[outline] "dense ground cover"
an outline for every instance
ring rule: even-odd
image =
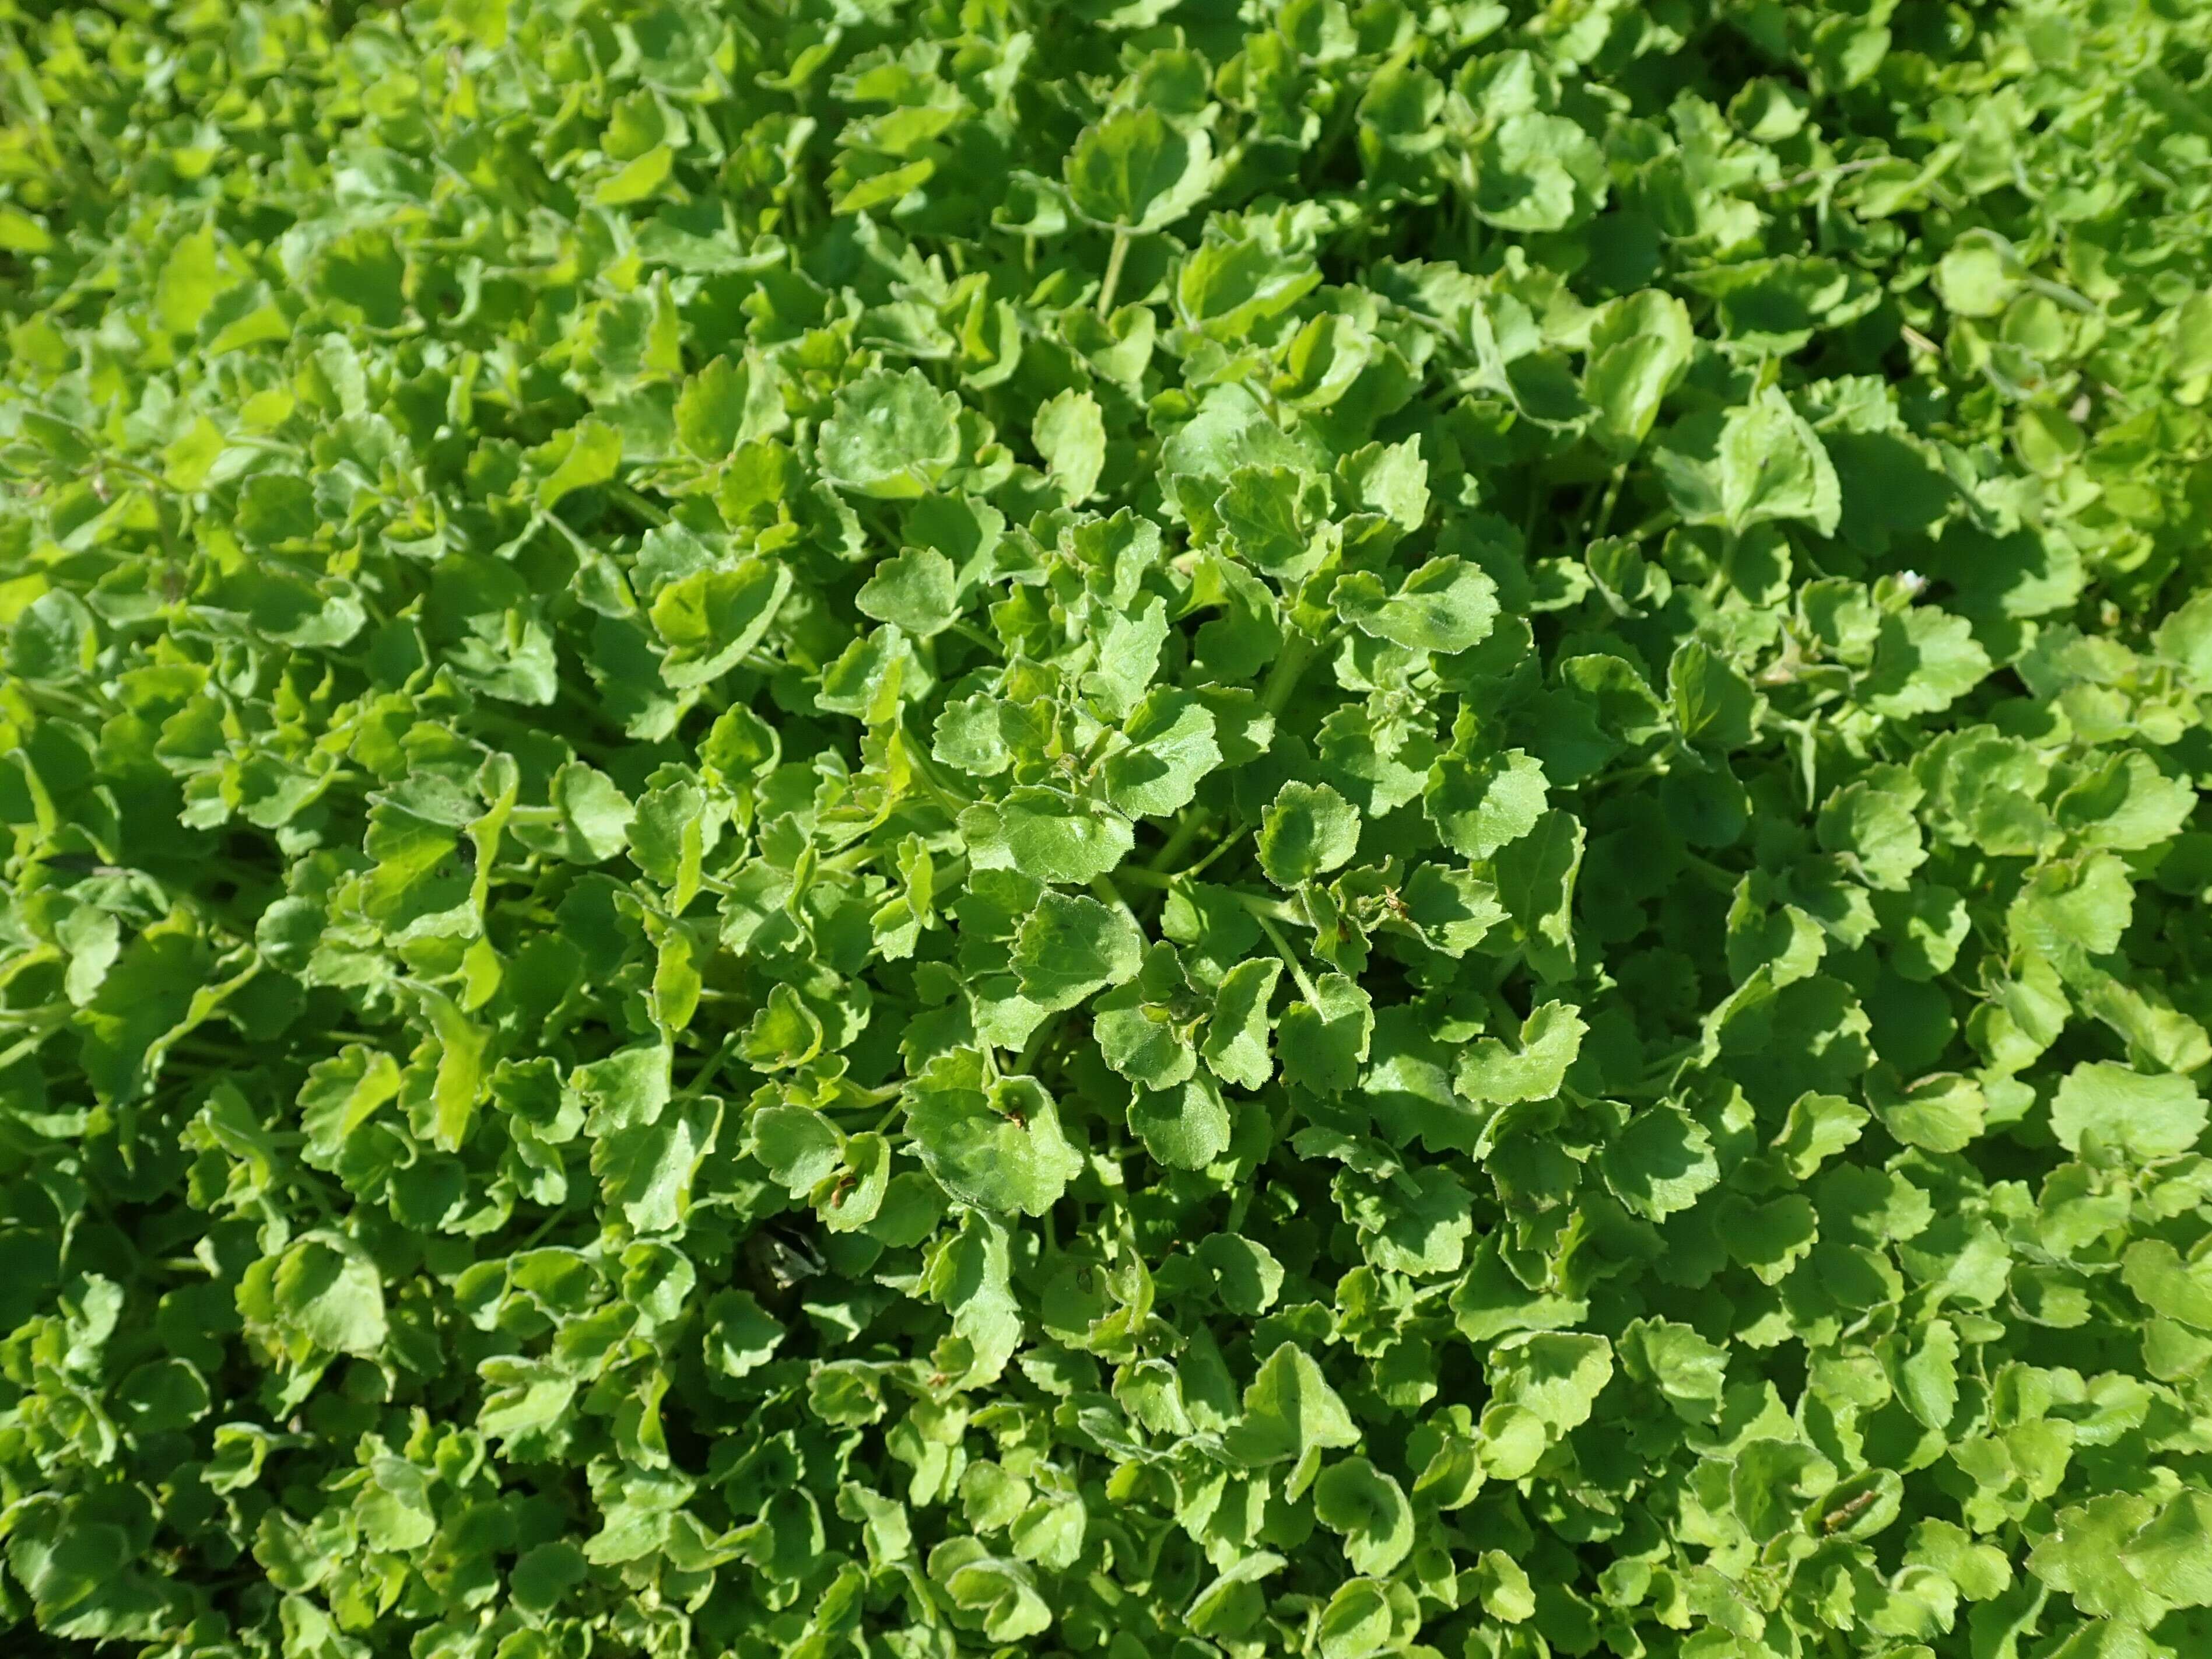
[[[2212,1162],[2206,1160],[2211,686],[2212,9],[2192,3],[1229,1],[0,3],[0,1640],[10,1651],[268,1659],[1016,1654],[2144,1659],[2212,1651]]]

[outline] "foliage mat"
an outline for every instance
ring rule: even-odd
[[[175,1659],[948,1659],[952,1654],[1314,1659],[2199,1659],[2212,1650],[2212,1182],[2207,1131],[2212,516],[2212,8],[2197,0],[0,0],[0,1628],[9,1652]]]

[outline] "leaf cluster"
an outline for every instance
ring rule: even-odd
[[[544,1659],[1079,1654],[1167,1659],[2185,1659],[2212,1649],[2212,9],[2186,3],[1614,0],[204,0],[96,8],[0,0],[0,1626],[21,1649],[190,1659]]]

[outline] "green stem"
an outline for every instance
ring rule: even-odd
[[[51,1036],[62,1028],[66,1020],[58,1020],[37,1028],[0,1053],[0,1070],[4,1070],[36,1051]]]
[[[1705,585],[1704,595],[1708,602],[1717,604],[1732,582],[1739,538],[1735,530],[1723,532],[1722,553],[1714,573]]]
[[[1252,1180],[1246,1180],[1237,1185],[1223,1230],[1232,1235],[1241,1232],[1256,1186]]]
[[[665,527],[671,522],[671,515],[663,509],[626,484],[612,485],[611,492],[618,500],[634,510],[649,524],[657,528]]]
[[[1232,895],[1243,908],[1264,922],[1271,920],[1290,925],[1310,926],[1310,921],[1285,901],[1266,899],[1255,894],[1231,889]]]
[[[1169,871],[1201,833],[1206,820],[1201,813],[1186,813],[1178,821],[1169,839],[1144,867],[1150,870],[1158,872]]]
[[[1683,856],[1684,865],[1687,870],[1719,891],[1733,894],[1741,883],[1742,878],[1739,874],[1731,872],[1697,854],[1686,852]]]
[[[1615,787],[1624,784],[1640,781],[1652,777],[1667,775],[1670,769],[1663,761],[1656,759],[1646,761],[1624,768],[1618,772],[1606,773],[1587,782],[1584,787]]]
[[[1293,925],[1310,925],[1306,918],[1282,900],[1272,900],[1233,888],[1227,890],[1231,899],[1255,917]],[[1133,865],[1117,869],[1111,879],[1115,881],[1129,881],[1145,887],[1163,891],[1170,889],[1178,881],[1188,878],[1194,871],[1167,873]],[[1234,836],[1221,845],[1224,847],[1237,844]]]
[[[1142,932],[1142,925],[1126,898],[1107,876],[1102,875],[1093,879],[1089,885],[1094,895],[1110,908],[1121,911]]]
[[[1279,715],[1295,693],[1299,680],[1322,648],[1324,641],[1298,630],[1293,631],[1263,684],[1261,699],[1263,706],[1270,715]]]
[[[565,1207],[556,1206],[547,1214],[528,1236],[511,1253],[519,1254],[532,1248],[540,1241],[558,1224],[574,1219]]]
[[[1612,473],[1590,527],[1586,534],[1586,541],[1595,541],[1602,536],[1612,518],[1626,473],[1626,466],[1624,462]]]
[[[1129,246],[1130,235],[1126,229],[1117,229],[1115,233],[1109,257],[1103,274],[1097,304],[1097,314],[1103,320],[1110,314],[1112,305]]]
[[[165,478],[134,462],[118,456],[101,456],[95,459],[94,466],[95,471],[117,470],[134,476],[155,490],[166,491],[169,487]]]
[[[1224,838],[1194,864],[1177,874],[1186,879],[1194,878],[1226,853],[1239,845],[1249,830],[1249,826],[1241,826],[1233,833]]]
[[[1036,1027],[1014,1061],[1012,1074],[1018,1076],[1028,1075],[1037,1057],[1059,1026],[1061,1016],[1058,1014],[1049,1015]]]
[[[1001,652],[1001,643],[992,637],[975,626],[963,620],[956,620],[949,625],[950,631],[967,639],[995,656]]]
[[[854,873],[872,863],[888,849],[876,844],[863,841],[860,845],[848,847],[822,858],[817,866],[821,870],[848,874]]]
[[[1353,130],[1360,101],[1347,95],[1330,113],[1321,141],[1309,151],[1304,165],[1311,170],[1310,176],[1317,181],[1325,177],[1340,149]]]
[[[742,1029],[732,1031],[680,1094],[679,1098],[694,1098],[702,1093],[706,1083],[711,1081],[741,1040],[743,1034]]]
[[[1285,961],[1306,1001],[1317,1007],[1319,999],[1316,988],[1302,965],[1297,955],[1272,921],[1257,909],[1248,906],[1258,924]]]
[[[974,798],[962,794],[947,784],[917,744],[902,729],[896,735],[905,753],[912,775],[938,802],[956,816],[968,807],[975,804]]]
[[[1647,1083],[1663,1081],[1700,1049],[1701,1042],[1694,1040],[1673,1045],[1657,1058],[1647,1064],[1642,1075],[1642,1081]]]

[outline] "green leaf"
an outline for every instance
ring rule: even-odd
[[[1340,1175],[1334,1186],[1340,1207],[1360,1231],[1362,1247],[1370,1262],[1382,1272],[1419,1276],[1455,1273],[1463,1264],[1465,1244],[1473,1227],[1467,1189],[1446,1170],[1432,1165],[1409,1171],[1389,1183],[1374,1180],[1353,1170]]]
[[[31,5],[5,24],[0,271],[0,1618],[15,1650],[214,1659],[1096,1654],[1109,1658],[2197,1659],[2209,1625],[2212,1028],[2212,308],[2203,6],[1221,3],[255,5]]]
[[[740,444],[763,438],[787,424],[776,378],[763,361],[749,356],[736,363],[726,356],[717,357],[687,381],[673,409],[676,433],[684,446],[702,460],[718,461],[729,458]]]
[[[586,419],[545,447],[539,456],[550,467],[537,490],[537,502],[540,509],[550,509],[571,493],[611,482],[616,476],[623,454],[620,432],[601,421]]]
[[[1109,906],[1086,897],[1046,892],[1021,928],[1013,948],[1012,964],[1024,996],[1044,1009],[1070,1009],[1099,989],[1124,983],[1136,975],[1142,961],[1146,941],[1127,909]]]
[[[1249,1318],[1264,1313],[1276,1302],[1285,1278],[1284,1267],[1264,1245],[1236,1235],[1215,1233],[1200,1241],[1194,1253],[1211,1275],[1216,1296],[1230,1312]]]
[[[1856,1143],[1870,1114],[1863,1107],[1840,1096],[1808,1091],[1792,1102],[1785,1121],[1771,1144],[1775,1156],[1782,1161],[1792,1179],[1801,1182],[1808,1180],[1825,1161]]]
[[[909,1086],[908,1126],[925,1167],[951,1198],[989,1211],[1038,1215],[1054,1205],[1081,1168],[1080,1159],[1062,1134],[1055,1101],[1034,1078],[1012,1077],[986,1087],[943,1084],[926,1079]]]
[[[2125,1546],[2160,1510],[2154,1499],[2135,1493],[2117,1491],[2100,1494],[2086,1504],[2069,1506],[2054,1516],[2054,1526],[2027,1556],[2027,1569],[2051,1589],[2070,1595],[2079,1611],[2093,1617],[2109,1616],[2138,1624],[2154,1624],[2166,1612],[2166,1604],[2154,1597],[2130,1569]]]
[[[1274,1070],[1267,1044],[1270,1026],[1269,1008],[1283,970],[1280,960],[1264,955],[1237,963],[1223,978],[1216,991],[1214,1004],[1201,1053],[1215,1076],[1242,1089],[1256,1090],[1264,1085]]]
[[[1954,1074],[1936,1073],[1917,1080],[1907,1089],[1895,1093],[1869,1089],[1869,1098],[1885,1129],[1901,1143],[1942,1154],[1960,1151],[1984,1131],[1988,1104],[1982,1088],[1972,1079]]]
[[[1111,229],[1140,231],[1158,230],[1191,210],[1212,186],[1212,147],[1202,129],[1179,131],[1152,108],[1123,108],[1082,131],[1066,156],[1064,175],[1070,200],[1079,215],[1092,223]]]
[[[2212,1275],[2201,1260],[2185,1263],[2171,1242],[2145,1239],[2130,1244],[2122,1267],[2122,1278],[2128,1289],[2160,1316],[2212,1333]]]
[[[1415,1538],[1413,1510],[1398,1483],[1365,1459],[1354,1456],[1335,1461],[1323,1469],[1313,1485],[1314,1512],[1322,1523],[1343,1537],[1346,1558],[1356,1572],[1376,1576],[1388,1574],[1410,1553]]]
[[[1725,751],[1742,748],[1752,741],[1760,700],[1747,679],[1723,656],[1704,643],[1692,638],[1679,647],[1668,664],[1668,689],[1676,722],[1685,740]]]
[[[1349,978],[1332,973],[1316,981],[1314,997],[1292,1003],[1279,1019],[1277,1034],[1278,1052],[1285,1080],[1321,1095],[1332,1096],[1344,1093],[1356,1083],[1359,1065],[1367,1058],[1374,1021],[1372,1004],[1367,992]]]
[[[1947,308],[1960,316],[1991,317],[2001,312],[2019,285],[2008,271],[2008,263],[2002,250],[1990,241],[1979,239],[1958,244],[1944,254],[1935,271],[1936,289]]]
[[[1910,796],[1887,780],[1861,780],[1838,790],[1823,804],[1817,826],[1820,846],[1842,857],[1850,869],[1871,887],[1900,892],[1927,857]]]
[[[195,334],[223,284],[214,229],[204,227],[179,239],[161,259],[153,298],[155,314],[169,332],[179,334]]]
[[[752,1293],[740,1290],[726,1290],[716,1292],[707,1305],[708,1331],[705,1345],[708,1370],[717,1375],[737,1381],[769,1361],[787,1333],[784,1327],[764,1310]]]
[[[1678,1107],[1662,1103],[1636,1115],[1600,1155],[1600,1168],[1609,1188],[1629,1210],[1655,1222],[1693,1205],[1700,1195],[1718,1183],[1720,1174],[1712,1144],[1704,1127]]]
[[[1884,619],[1869,678],[1869,707],[1888,718],[1903,718],[1942,711],[1989,675],[1993,665],[1966,619],[1929,607],[1919,607]]]
[[[1360,1436],[1342,1400],[1306,1351],[1287,1340],[1274,1349],[1243,1393],[1241,1411],[1224,1437],[1230,1455],[1246,1467],[1257,1467],[1284,1462],[1292,1463],[1292,1490],[1300,1490],[1310,1481],[1319,1452],[1356,1445]]]
[[[1716,526],[1735,536],[1764,522],[1796,521],[1809,523],[1823,535],[1833,535],[1841,513],[1841,495],[1836,473],[1818,436],[1781,393],[1770,387],[1751,402],[1714,417],[1698,416],[1683,423],[1654,459],[1677,511],[1688,523]]]
[[[1197,1067],[1197,1054],[1177,1008],[1183,979],[1171,945],[1150,946],[1137,979],[1098,998],[1092,1013],[1093,1033],[1104,1062],[1122,1077],[1150,1089],[1164,1089],[1185,1081]]]
[[[1572,919],[1575,885],[1583,861],[1585,832],[1579,820],[1556,808],[1543,814],[1528,833],[1508,843],[1492,857],[1492,867],[1500,900],[1519,930],[1526,958],[1540,978],[1553,984],[1573,977],[1577,956]]]
[[[915,637],[927,638],[943,631],[959,616],[957,578],[953,564],[945,555],[933,549],[908,548],[881,564],[855,596],[854,603],[865,614],[895,625]]]
[[[1520,1624],[1534,1617],[1539,1608],[1533,1587],[1522,1566],[1501,1550],[1484,1550],[1471,1577],[1478,1600],[1486,1614],[1507,1624]]]
[[[23,254],[34,254],[50,252],[54,245],[52,234],[40,220],[11,205],[0,210],[0,250]]]
[[[2212,1492],[2186,1486],[2172,1496],[2157,1514],[2125,1542],[2121,1551],[2121,1561],[2152,1596],[2170,1606],[2183,1607],[2212,1607]]]
[[[1200,1591],[1182,1616],[1193,1632],[1202,1638],[1234,1638],[1249,1630],[1263,1615],[1267,1603],[1260,1586],[1261,1581],[1289,1564],[1282,1556],[1264,1551],[1246,1555],[1224,1569],[1212,1582]]]
[[[1339,613],[1364,633],[1412,649],[1448,654],[1467,651],[1489,637],[1498,613],[1496,584],[1487,574],[1452,555],[1425,561],[1407,576],[1393,594],[1370,572],[1358,572],[1339,578],[1330,599]]]
[[[1533,1414],[1555,1438],[1586,1423],[1613,1375],[1613,1349],[1605,1338],[1589,1333],[1538,1333],[1507,1338],[1492,1351],[1487,1362],[1494,1399]]]
[[[1218,1086],[1208,1073],[1199,1070],[1180,1084],[1163,1089],[1138,1088],[1128,1107],[1128,1123],[1154,1159],[1173,1169],[1201,1169],[1227,1150],[1231,1138],[1231,1118]]]
[[[802,1107],[772,1105],[756,1109],[749,1123],[748,1151],[794,1198],[809,1192],[838,1167],[843,1152],[843,1138],[832,1123],[820,1113]]]
[[[1293,887],[1346,863],[1355,853],[1361,832],[1358,813],[1339,793],[1327,784],[1310,785],[1293,781],[1284,784],[1273,802],[1261,814],[1258,841],[1259,858],[1269,879],[1279,887]]]
[[[1107,436],[1102,410],[1090,392],[1068,389],[1055,394],[1040,406],[1032,425],[1031,437],[1063,499],[1073,506],[1093,496],[1106,462]]]
[[[1362,1659],[1382,1650],[1391,1637],[1392,1609],[1382,1581],[1359,1577],[1342,1583],[1322,1609],[1317,1626],[1322,1659]]]
[[[1424,809],[1448,845],[1468,858],[1487,861],[1502,847],[1534,830],[1545,811],[1548,791],[1542,765],[1521,749],[1510,749],[1474,759],[1453,753],[1441,757],[1430,770],[1424,794]]]
[[[962,457],[957,397],[939,391],[919,369],[910,368],[896,375],[873,369],[841,389],[818,439],[818,461],[824,478],[842,489],[864,496],[893,500],[917,497],[932,490]]]
[[[1559,231],[1589,216],[1607,192],[1602,151],[1577,123],[1557,115],[1524,109],[1507,116],[1482,143],[1474,210],[1486,222],[1510,232]]]
[[[2102,1061],[2078,1064],[2058,1085],[2051,1102],[2051,1134],[2069,1151],[2078,1150],[2088,1137],[2143,1162],[2186,1154],[2195,1149],[2207,1127],[2208,1107],[2198,1089],[2185,1077],[2146,1076],[2124,1065]]]
[[[1132,818],[1170,816],[1191,803],[1201,780],[1224,762],[1214,713],[1188,693],[1157,686],[1146,693],[1124,723],[1122,735],[1127,744],[1109,753],[1102,768],[1106,796],[1115,808]]]
[[[1695,339],[1688,311],[1680,299],[1649,288],[1611,302],[1591,331],[1589,365],[1584,374],[1583,392],[1594,410],[1593,434],[1616,455],[1632,454],[1652,430],[1664,398],[1691,363]]]
[[[302,1235],[277,1260],[269,1290],[270,1307],[281,1328],[298,1333],[317,1352],[372,1357],[381,1350],[388,1333],[387,1312],[381,1278],[374,1263],[353,1239],[325,1229]]]
[[[719,1107],[696,1102],[651,1123],[620,1129],[594,1144],[591,1162],[607,1204],[618,1208],[629,1226],[640,1234],[680,1233],[689,1211],[692,1186],[700,1165],[711,1149],[719,1121]]]
[[[1574,1063],[1588,1028],[1577,1007],[1555,1001],[1534,1008],[1522,1026],[1516,1046],[1487,1036],[1474,1043],[1462,1055],[1454,1084],[1460,1093],[1476,1101],[1506,1104],[1553,1098],[1561,1090],[1567,1069]]]
[[[93,670],[99,649],[96,625],[90,609],[74,594],[65,589],[49,589],[18,613],[9,631],[7,660],[9,672],[29,681],[63,684],[81,678]]]
[[[550,780],[551,804],[546,808],[517,809],[509,822],[517,839],[532,849],[579,863],[600,863],[624,849],[635,809],[607,775],[582,761],[571,761],[562,765]]]
[[[667,585],[656,597],[650,613],[654,630],[669,650],[661,674],[667,686],[678,691],[710,683],[735,667],[759,644],[791,589],[793,578],[787,567],[757,558],[746,558],[731,568],[702,570]]]
[[[483,1092],[484,1058],[492,1034],[469,1019],[450,998],[426,985],[412,987],[430,1021],[441,1049],[430,1094],[434,1144],[447,1152],[457,1151],[467,1138],[477,1105]]]
[[[978,869],[1013,870],[1042,881],[1080,886],[1110,873],[1133,846],[1133,835],[1127,820],[1115,811],[1044,787],[1021,787],[1012,791],[1001,801],[966,808],[960,816],[960,829]]]
[[[1656,1390],[1676,1415],[1688,1424],[1709,1423],[1719,1414],[1724,1398],[1729,1351],[1705,1339],[1692,1327],[1667,1320],[1646,1318],[1631,1322],[1615,1349],[1626,1375]]]

